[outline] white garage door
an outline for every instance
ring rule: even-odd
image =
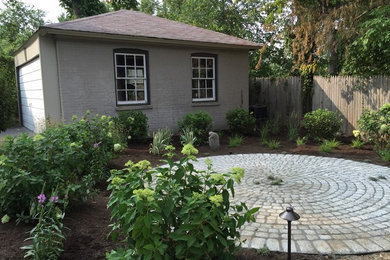
[[[43,91],[41,75],[41,70],[40,59],[38,58],[33,61],[27,64],[22,66],[19,70],[19,78],[20,94],[21,104],[22,122],[25,127],[35,132],[39,132],[44,129],[45,121],[44,101],[43,96]]]

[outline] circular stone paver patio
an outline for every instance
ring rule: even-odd
[[[235,202],[245,202],[249,208],[260,207],[259,211],[256,215],[256,222],[245,225],[241,232],[242,239],[247,239],[243,246],[257,249],[266,246],[273,251],[287,251],[287,222],[279,218],[279,214],[288,206],[292,206],[301,217],[299,221],[292,222],[292,252],[323,254],[349,254],[364,253],[390,250],[390,168],[371,164],[335,158],[300,155],[276,154],[241,154],[209,157],[213,162],[214,169],[219,172],[225,172],[234,167],[241,167],[245,169],[245,177],[240,184],[235,185]],[[284,183],[279,186],[273,186],[267,178],[270,175],[281,178]],[[205,169],[203,157],[194,164],[199,168]],[[376,181],[369,180],[369,177],[379,177],[380,175],[387,178]]]

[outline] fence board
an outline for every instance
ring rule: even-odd
[[[382,76],[376,76],[368,79],[364,79],[356,77],[344,76],[327,77],[315,76],[314,81],[313,110],[320,108],[339,112],[343,119],[345,119],[342,128],[343,134],[350,135],[357,126],[357,122],[364,108],[377,110],[386,103],[390,103],[390,77]],[[287,124],[290,113],[295,110],[301,117],[301,81],[299,76],[279,79],[257,78],[252,81],[250,88],[250,105],[267,105],[269,117],[273,118],[279,116],[283,123]]]

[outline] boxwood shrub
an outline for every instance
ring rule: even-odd
[[[229,129],[233,134],[248,135],[249,135],[253,134],[256,130],[256,120],[252,113],[250,113],[244,109],[240,108],[230,110],[226,115],[226,118]]]
[[[319,141],[323,139],[331,139],[335,138],[340,131],[343,122],[339,115],[335,112],[330,111],[325,109],[318,109],[311,112],[305,113],[303,121],[303,126],[306,130],[308,135],[312,140]]]
[[[208,139],[208,132],[211,131],[212,127],[212,119],[210,115],[206,112],[204,111],[197,111],[194,113],[189,113],[187,114],[182,118],[178,121],[178,125],[180,132],[183,132],[186,128],[188,131],[188,129],[192,130],[196,138],[196,142],[195,144],[199,145],[207,141]]]

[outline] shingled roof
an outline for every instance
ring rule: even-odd
[[[261,48],[260,44],[228,35],[170,20],[136,11],[124,10],[112,12],[65,22],[45,25],[41,28],[54,29],[59,33],[62,31],[94,33],[116,35],[129,36],[137,38],[144,38],[160,40],[170,40],[188,42],[208,43],[234,46],[251,49]]]

